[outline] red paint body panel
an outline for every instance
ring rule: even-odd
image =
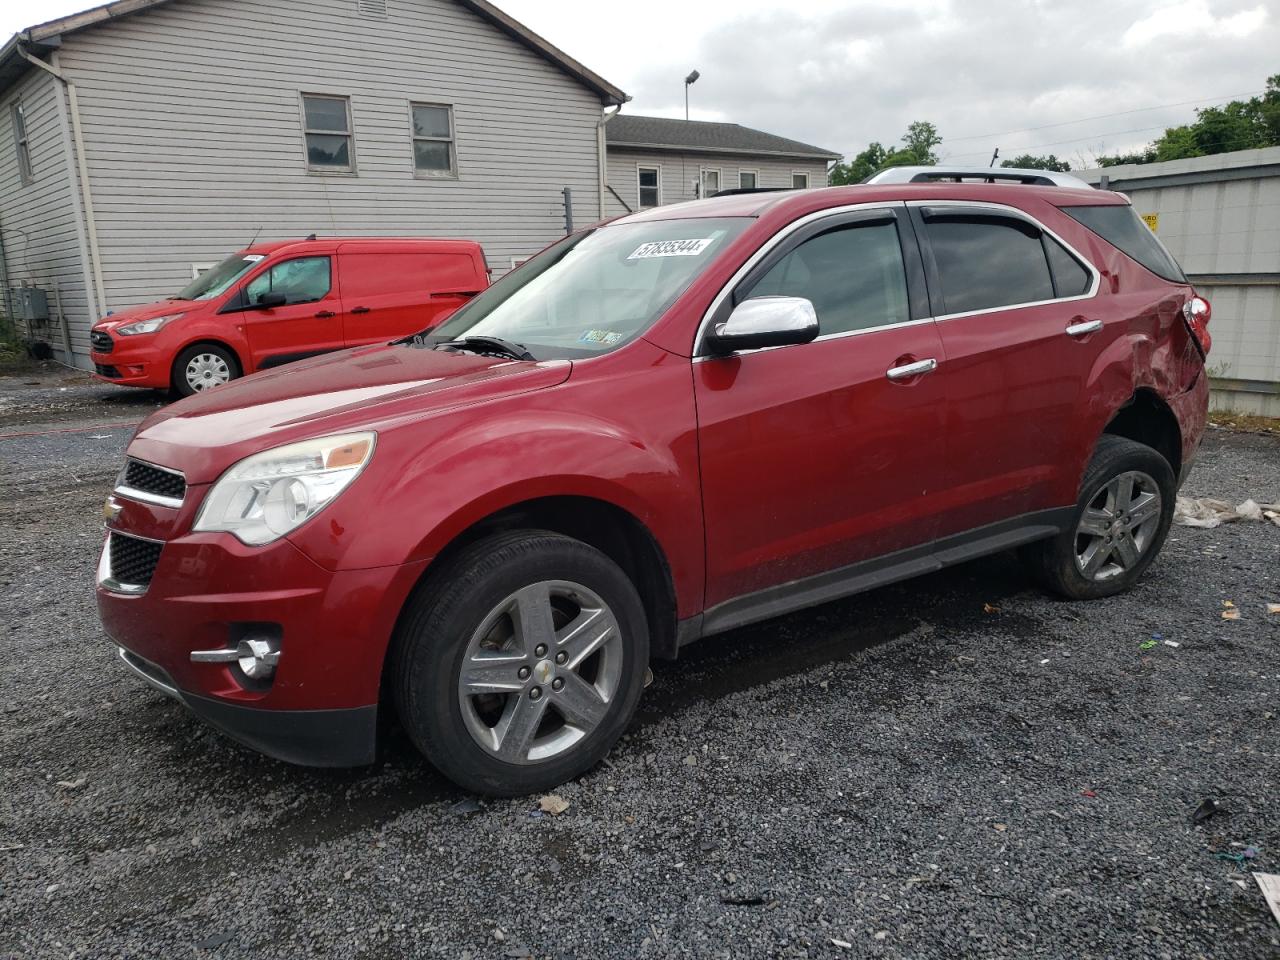
[[[371,705],[397,615],[418,579],[455,538],[500,510],[544,497],[590,497],[626,512],[650,532],[669,569],[680,621],[735,598],[1027,513],[1074,504],[1083,468],[1107,423],[1141,390],[1160,398],[1178,421],[1184,465],[1191,462],[1204,427],[1208,391],[1203,362],[1179,314],[1191,288],[1159,279],[1055,208],[1119,200],[1101,191],[937,184],[848,188],[729,197],[647,211],[628,220],[739,216],[755,218],[640,338],[592,360],[519,362],[398,345],[363,346],[253,376],[169,407],[144,422],[128,454],[183,472],[190,486],[181,510],[129,502],[112,524],[120,530],[166,542],[150,590],[141,598],[98,592],[104,625],[121,645],[162,666],[187,692],[279,710]],[[1093,298],[942,318],[729,357],[692,359],[700,323],[725,285],[777,231],[807,215],[852,204],[937,198],[1001,203],[1027,211],[1093,262],[1102,279]],[[229,535],[191,532],[200,503],[220,475],[244,457],[294,441],[358,431],[377,432],[376,450],[362,474],[320,514],[273,545],[250,549]],[[267,694],[240,689],[225,667],[189,664],[190,650],[224,645],[228,622],[280,622],[285,636],[279,676]],[[933,356],[939,368],[910,382],[889,382],[886,369]],[[1063,332],[1080,318],[1103,320],[1103,329],[1078,340]],[[380,284],[350,288],[343,279],[342,298],[354,288],[375,304]]]
[[[174,362],[182,351],[197,342],[219,343],[233,350],[245,375],[286,359],[334,351],[353,345],[385,342],[417,332],[435,324],[489,284],[482,247],[473,241],[422,239],[325,239],[259,244],[241,253],[264,257],[222,294],[206,301],[168,300],[116,312],[94,325],[93,331],[110,335],[114,345],[109,352],[90,350],[100,379],[120,385],[168,389]],[[223,312],[254,279],[282,262],[306,256],[330,256],[331,290],[319,301],[265,309]],[[153,334],[125,336],[115,332],[129,323],[174,314],[182,315]],[[101,368],[114,368],[118,375],[104,375]]]

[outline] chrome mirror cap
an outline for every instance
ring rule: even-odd
[[[738,305],[726,320],[712,327],[707,345],[712,353],[728,353],[742,350],[807,343],[819,336],[819,320],[813,304],[807,298],[784,296],[768,296],[749,299]]]

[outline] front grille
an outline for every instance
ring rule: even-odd
[[[114,342],[112,338],[108,333],[101,331],[92,331],[90,338],[92,349],[100,353],[109,353],[113,350]]]
[[[100,376],[111,378],[120,378],[120,374],[118,370],[115,366],[99,364],[95,364],[96,373]]]
[[[113,580],[122,585],[137,586],[148,586],[155,571],[163,547],[162,543],[141,539],[113,531],[110,535],[109,549],[110,573]]]
[[[186,483],[183,475],[129,457],[118,487],[176,501],[182,501],[185,495]]]

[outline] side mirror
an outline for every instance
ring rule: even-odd
[[[749,299],[739,304],[725,321],[714,325],[706,342],[712,353],[723,354],[741,350],[808,343],[819,335],[819,321],[813,304],[808,299],[797,297],[774,296]]]
[[[259,295],[253,306],[263,309],[268,309],[287,305],[288,299],[284,293],[274,291],[265,293]]]

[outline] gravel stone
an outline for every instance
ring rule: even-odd
[[[92,579],[102,536],[100,510],[133,425],[157,400],[58,376],[0,379],[0,531],[0,626],[4,653],[0,688],[0,957],[442,957],[935,958],[974,957],[1277,958],[1280,933],[1248,871],[1280,872],[1280,618],[1264,608],[1280,600],[1280,529],[1246,522],[1207,531],[1175,528],[1164,554],[1131,594],[1092,603],[1063,603],[1032,588],[1014,557],[1002,555],[697,643],[675,663],[657,663],[634,725],[604,765],[556,791],[570,806],[562,816],[530,817],[537,799],[476,801],[442,779],[393,730],[377,767],[349,772],[292,768],[239,747],[125,673],[95,618]],[[1280,439],[1212,429],[1186,487],[1189,495],[1280,501]],[[1209,797],[1230,811],[1195,825],[1192,814]],[[1220,619],[1225,599],[1242,613],[1236,622]],[[1180,645],[1142,647],[1155,633]]]

